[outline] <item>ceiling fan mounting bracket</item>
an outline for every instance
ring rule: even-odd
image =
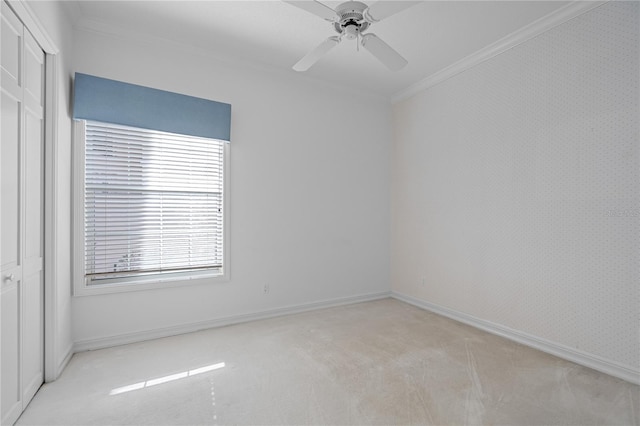
[[[335,10],[336,13],[339,19],[334,24],[334,28],[337,33],[341,35],[344,34],[347,39],[353,39],[357,37],[357,34],[364,32],[369,27],[370,23],[365,18],[365,12],[368,6],[362,2],[354,1],[348,1],[339,5]]]

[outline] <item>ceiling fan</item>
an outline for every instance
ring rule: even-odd
[[[340,4],[334,9],[316,0],[296,1],[289,1],[284,1],[318,16],[332,23],[334,29],[339,35],[329,37],[294,65],[293,69],[301,72],[307,70],[329,51],[340,43],[343,39],[354,40],[367,50],[392,71],[398,71],[409,63],[401,55],[373,33],[364,33],[371,25],[405,9],[415,4],[417,2],[389,1],[378,1],[370,6],[358,1],[348,1]]]

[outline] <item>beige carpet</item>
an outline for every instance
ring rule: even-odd
[[[605,425],[640,424],[640,387],[537,351],[391,299],[321,310],[74,355],[59,381],[43,386],[17,424],[109,425],[132,424],[439,424],[484,424],[533,425],[544,424]]]

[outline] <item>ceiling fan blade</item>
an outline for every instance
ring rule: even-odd
[[[308,70],[311,66],[315,64],[319,59],[340,42],[340,40],[337,36],[333,36],[328,38],[302,58],[302,59],[293,66],[293,70],[300,72]]]
[[[392,71],[398,71],[409,63],[396,51],[374,34],[369,33],[362,36],[361,44],[366,49]]]
[[[332,22],[336,22],[339,18],[335,11],[322,3],[315,0],[300,0],[296,1],[282,0],[285,2],[300,8],[318,16],[328,21]]]
[[[365,18],[369,23],[377,22],[388,17],[419,3],[419,1],[378,1],[367,8],[364,13]]]

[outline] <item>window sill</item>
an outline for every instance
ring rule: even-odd
[[[107,284],[97,284],[87,285],[83,283],[74,287],[74,296],[88,296],[119,293],[138,291],[145,291],[190,286],[221,283],[229,282],[229,276],[225,273],[212,273],[210,274],[200,274],[192,276],[166,277],[162,277],[157,275],[133,280],[129,279],[121,282],[111,282]]]

